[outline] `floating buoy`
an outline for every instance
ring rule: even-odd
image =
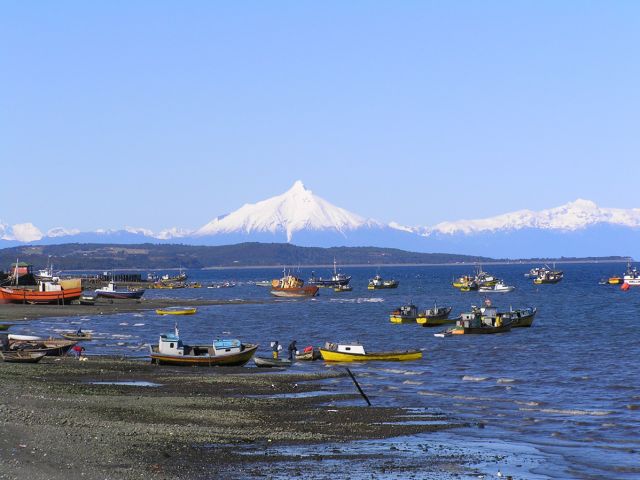
[[[629,290],[630,286],[629,283],[626,282],[622,284],[620,288],[621,288],[621,290],[625,291]]]

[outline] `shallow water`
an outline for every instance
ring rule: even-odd
[[[186,342],[210,343],[214,336],[230,336],[261,344],[260,354],[268,354],[270,341],[278,339],[285,349],[291,339],[297,339],[299,349],[331,340],[360,340],[371,350],[422,348],[425,356],[420,362],[355,364],[350,366],[373,404],[424,408],[473,423],[483,422],[488,428],[463,429],[448,436],[475,445],[490,442],[536,449],[536,459],[542,458],[541,475],[572,478],[608,476],[618,478],[637,478],[640,473],[640,387],[638,360],[640,352],[640,288],[623,293],[618,287],[598,285],[598,279],[624,271],[624,264],[594,264],[586,265],[562,265],[566,278],[557,285],[534,286],[524,275],[530,265],[491,266],[486,269],[518,287],[513,293],[491,295],[492,302],[500,308],[535,306],[539,311],[532,328],[520,328],[506,334],[437,338],[432,335],[442,327],[426,328],[413,324],[390,324],[387,313],[401,304],[413,302],[422,309],[435,303],[454,306],[452,316],[482,303],[485,297],[475,292],[461,293],[450,287],[452,277],[471,271],[470,267],[396,267],[344,269],[352,275],[353,292],[339,293],[324,289],[319,297],[308,300],[274,300],[265,289],[249,282],[281,276],[278,269],[190,271],[190,279],[204,282],[231,280],[239,283],[237,287],[216,289],[150,290],[144,297],[176,298],[176,305],[187,298],[266,300],[265,304],[198,307],[198,314],[177,319],[181,335]],[[79,327],[93,333],[95,340],[85,344],[89,354],[147,355],[149,343],[156,342],[160,333],[172,330],[176,319],[159,316],[151,312],[71,318],[42,319],[11,330],[19,333],[45,335]],[[401,280],[398,290],[367,291],[367,279],[379,272],[383,277]],[[340,368],[317,362],[296,364],[290,371],[317,371]],[[333,385],[336,391],[356,392],[350,379],[337,379]],[[306,279],[312,271],[304,268],[300,275]]]

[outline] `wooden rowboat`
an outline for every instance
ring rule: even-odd
[[[375,352],[366,352],[363,346],[359,344],[346,344],[326,343],[324,348],[320,348],[320,352],[324,360],[328,362],[347,362],[370,361],[407,361],[422,359],[422,352],[418,350]]]
[[[17,363],[37,363],[47,354],[43,352],[36,352],[25,350],[27,351],[12,351],[0,352],[0,356],[1,356],[4,362]]]
[[[292,361],[288,359],[273,358],[265,357],[254,357],[253,360],[257,367],[265,368],[280,367],[288,367],[292,365]]]
[[[60,334],[62,337],[69,340],[82,341],[88,341],[92,340],[92,334],[83,332],[79,334],[76,332],[68,332]]]

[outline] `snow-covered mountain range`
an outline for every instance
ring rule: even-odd
[[[202,227],[189,230],[170,228],[157,232],[138,227],[124,227],[120,230],[97,230],[93,232],[81,232],[76,229],[56,228],[43,232],[30,222],[11,226],[0,223],[0,246],[10,246],[28,243],[46,244],[75,242],[120,243],[166,242],[205,245],[217,245],[249,241],[274,242],[289,242],[306,246],[369,246],[392,247],[423,252],[439,252],[503,257],[630,255],[640,257],[640,208],[623,209],[598,207],[593,201],[579,199],[559,207],[538,211],[522,210],[483,219],[443,222],[433,226],[404,226],[395,222],[387,223],[365,218],[334,205],[315,194],[298,181],[283,194],[252,204],[245,204],[234,212],[216,217]]]

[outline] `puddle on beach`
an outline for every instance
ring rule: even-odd
[[[92,385],[108,385],[125,386],[148,387],[159,387],[163,385],[157,383],[145,381],[94,381],[92,382],[86,382]]]

